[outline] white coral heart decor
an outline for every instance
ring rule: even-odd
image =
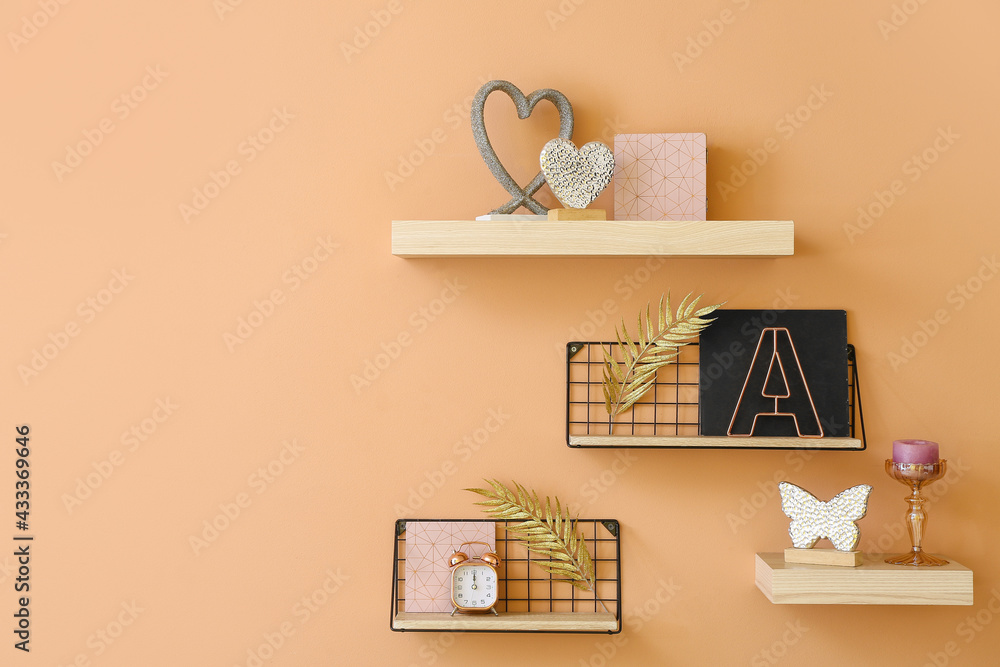
[[[567,208],[583,209],[593,202],[611,182],[614,170],[614,157],[612,152],[605,144],[596,141],[588,143],[578,150],[571,140],[557,138],[546,143],[540,154],[541,167],[550,188],[560,202]]]

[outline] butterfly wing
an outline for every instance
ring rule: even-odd
[[[850,488],[843,491],[826,503],[833,513],[847,520],[856,521],[866,516],[868,499],[873,487],[866,484],[862,484]]]
[[[825,524],[823,531],[833,544],[836,549],[843,551],[851,551],[855,549],[860,536],[860,531],[855,522],[867,514],[867,502],[872,489],[870,485],[861,484],[845,490],[826,503],[824,509]]]
[[[821,502],[814,496],[800,487],[788,482],[781,482],[778,486],[782,501],[782,510],[791,520],[789,527],[789,534],[792,539],[793,546],[797,548],[811,548],[822,535],[822,522],[818,523],[815,519],[822,511],[825,504]]]

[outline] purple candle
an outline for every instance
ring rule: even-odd
[[[898,463],[925,464],[937,463],[939,459],[939,445],[935,442],[923,440],[897,440],[893,442],[893,453],[892,460]]]

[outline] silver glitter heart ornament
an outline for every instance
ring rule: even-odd
[[[488,138],[484,123],[484,110],[486,99],[490,93],[498,90],[505,93],[513,100],[520,119],[526,119],[532,112],[537,102],[543,99],[550,101],[558,110],[560,122],[559,137],[567,139],[572,137],[574,122],[572,107],[567,98],[561,93],[552,89],[538,89],[526,97],[513,83],[502,80],[493,80],[483,85],[474,97],[471,107],[471,120],[473,135],[484,161],[500,184],[512,195],[512,199],[491,212],[499,214],[510,214],[522,205],[536,214],[543,215],[549,210],[531,196],[545,183],[545,175],[540,171],[524,189],[520,188],[500,162]]]
[[[605,144],[596,141],[588,143],[578,150],[571,140],[557,138],[546,143],[540,155],[541,167],[548,185],[559,201],[567,208],[583,209],[593,202],[610,183],[614,172],[614,154]]]

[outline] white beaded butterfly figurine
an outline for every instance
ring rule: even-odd
[[[866,515],[868,499],[873,487],[865,484],[854,486],[840,493],[827,502],[821,501],[805,490],[788,482],[780,482],[779,489],[784,513],[791,519],[789,532],[795,548],[812,548],[819,539],[827,537],[836,549],[842,551],[854,551],[860,537],[860,531],[855,522]]]

